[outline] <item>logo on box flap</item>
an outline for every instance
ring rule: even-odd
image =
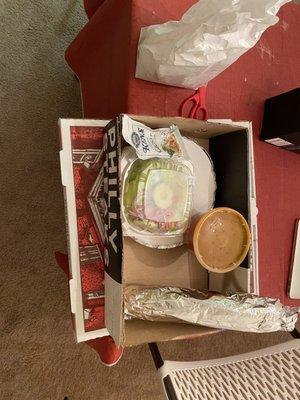
[[[105,153],[104,172],[104,196],[106,204],[106,208],[104,217],[105,235],[105,241],[106,245],[105,254],[105,262],[106,270],[111,277],[117,282],[121,282],[122,245],[122,230],[120,214],[119,185],[119,177],[118,146],[117,129],[116,122],[112,121],[107,127],[107,131],[104,140],[103,148]]]
[[[136,148],[139,147],[140,143],[140,139],[139,135],[135,132],[133,132],[131,136],[132,142],[133,144]]]

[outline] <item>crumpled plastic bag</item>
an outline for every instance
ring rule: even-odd
[[[170,21],[163,24],[149,26],[141,29],[138,51],[136,71],[136,77],[146,80],[174,86],[196,89],[206,84],[233,63],[243,54],[256,44],[265,30],[278,22],[277,13],[281,6],[291,0],[200,0],[185,13],[180,21]]]

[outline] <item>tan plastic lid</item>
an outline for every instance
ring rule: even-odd
[[[201,217],[195,228],[193,236],[193,245],[195,254],[201,265],[210,271],[218,273],[223,273],[231,271],[240,265],[245,258],[249,250],[251,239],[250,229],[246,220],[240,213],[230,208],[220,207],[212,210]]]

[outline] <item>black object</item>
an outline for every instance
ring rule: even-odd
[[[157,369],[161,368],[164,363],[164,362],[159,351],[157,344],[153,342],[148,344],[153,360],[156,368]]]
[[[209,150],[214,166],[216,176],[217,186],[215,201],[215,207],[227,207],[235,209],[243,215],[247,221],[249,218],[249,197],[252,195],[249,192],[249,171],[248,160],[249,154],[247,133],[243,130],[212,137],[209,142]],[[248,255],[240,266],[248,269]]]
[[[290,333],[294,339],[300,339],[300,333],[296,328],[291,332]]]
[[[234,209],[241,213],[247,221],[248,217],[249,195],[248,197],[249,186],[248,147],[248,140],[246,131],[236,131],[211,138],[209,142],[209,152],[213,162],[216,176],[217,186],[215,201],[215,207],[229,207]]]
[[[148,343],[149,347],[155,366],[157,370],[163,366],[164,362],[162,358],[158,347],[156,343]],[[163,384],[168,400],[179,400],[174,389],[171,379],[169,375],[166,375],[163,379]]]
[[[119,173],[119,159],[121,146],[120,142],[121,138],[120,131],[118,118],[109,122],[105,129],[106,130],[103,149],[106,155],[106,158],[104,164],[104,197],[106,205],[106,210],[104,217],[106,251],[105,258],[105,270],[114,281],[120,283],[122,282],[122,266],[123,250],[122,227],[120,213],[120,196]]]
[[[268,99],[265,101],[265,105],[263,121],[261,132],[260,139],[273,145],[298,153],[300,153],[300,88],[295,89],[290,91]]]

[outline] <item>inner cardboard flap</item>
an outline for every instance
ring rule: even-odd
[[[219,332],[220,331],[212,328],[205,327],[182,323],[156,322],[137,320],[125,321],[125,336],[124,347],[131,346],[147,343],[168,341],[169,340],[188,339]]]
[[[164,117],[146,116],[128,115],[129,117],[146,125],[152,128],[157,129],[155,128],[169,127],[173,124],[177,125],[181,133],[181,134],[196,138],[198,139],[201,138],[207,139],[212,137],[226,133],[238,131],[245,128],[243,126],[231,125],[229,120],[228,123],[210,122],[194,119],[185,118],[181,117]]]
[[[163,250],[150,248],[137,243],[131,238],[125,237],[123,244],[123,283],[126,285],[173,286],[194,288],[204,290],[208,290],[208,275],[207,270],[200,266],[192,250],[185,245],[180,246],[172,249],[165,249]]]
[[[124,240],[123,278],[124,285],[163,286],[188,287],[203,290],[208,290],[208,274],[206,270],[200,266],[192,250],[185,245],[172,249],[162,250],[149,248],[141,245],[129,238],[125,237]],[[131,321],[125,321],[125,346],[135,345],[147,342],[171,340],[178,338],[198,336],[214,332],[214,329],[181,323],[167,322],[154,322],[133,320]]]

